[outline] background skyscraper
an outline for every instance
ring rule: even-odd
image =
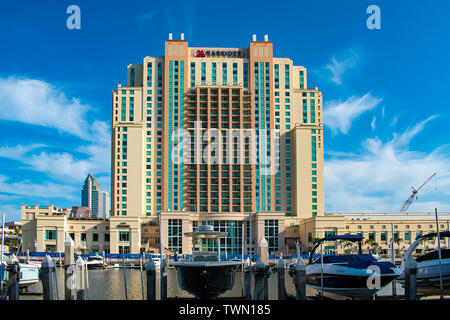
[[[97,180],[89,173],[85,180],[81,194],[82,196],[82,201],[81,205],[90,208],[93,217],[99,217],[99,210],[101,206],[100,202],[101,200],[101,187]]]

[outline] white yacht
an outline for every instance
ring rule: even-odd
[[[39,273],[40,267],[36,265],[25,262],[20,262],[14,254],[9,257],[3,254],[3,264],[4,268],[9,265],[15,262],[19,262],[20,271],[19,287],[23,288],[33,284],[39,282]],[[8,278],[8,272],[4,271],[3,277],[5,284]]]
[[[106,266],[106,264],[104,261],[102,256],[98,255],[93,255],[95,256],[88,256],[86,260],[86,265],[87,263],[88,268],[102,268]]]

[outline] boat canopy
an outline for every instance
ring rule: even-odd
[[[310,265],[312,262],[314,253],[319,246],[320,246],[321,242],[328,241],[345,240],[353,242],[358,242],[358,254],[362,254],[362,249],[361,242],[363,239],[363,237],[359,235],[333,235],[335,236],[330,236],[317,240],[314,242],[314,246],[310,253],[309,260]]]
[[[352,241],[354,242],[363,240],[363,237],[358,235],[334,235],[336,236],[331,236],[320,239],[315,241],[314,244],[319,243],[323,241],[328,241],[343,240]]]
[[[420,236],[420,238],[428,238],[437,237],[437,232],[433,232],[431,233],[430,233]],[[450,231],[441,231],[443,232],[439,232],[439,236],[442,237],[450,237]]]

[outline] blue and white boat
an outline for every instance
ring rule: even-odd
[[[189,232],[185,233],[185,236],[193,238],[193,246],[192,259],[173,262],[172,265],[176,268],[178,277],[179,284],[181,289],[186,291],[193,295],[198,299],[213,299],[225,292],[233,288],[235,277],[235,273],[239,265],[241,265],[241,261],[220,261],[219,237],[227,236],[227,232],[214,231],[213,226],[209,225],[200,225],[197,231]],[[201,251],[202,244],[199,251],[195,251],[196,243],[204,239],[214,239],[217,247],[217,252],[211,251]]]
[[[308,286],[321,291],[348,297],[353,298],[370,298],[378,291],[387,285],[401,275],[401,270],[391,263],[382,261],[377,259],[371,254],[362,254],[362,248],[361,243],[364,237],[355,235],[343,235],[341,236],[331,236],[315,241],[315,245],[310,253],[309,260],[306,269],[307,278],[306,281]],[[336,241],[339,240],[344,240],[358,243],[358,254],[328,255],[314,255],[317,249],[326,241]],[[377,277],[378,281],[371,281]]]
[[[5,270],[7,266],[15,262],[19,263],[19,267],[20,267],[19,271],[20,275],[19,282],[19,287],[24,288],[35,283],[39,282],[39,275],[40,267],[36,265],[25,262],[19,262],[15,255],[7,256],[4,253],[3,258],[3,278],[5,284],[8,279],[8,272]]]

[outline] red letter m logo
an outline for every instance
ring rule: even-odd
[[[204,50],[197,50],[197,54],[196,57],[205,57],[205,55],[203,51]]]

